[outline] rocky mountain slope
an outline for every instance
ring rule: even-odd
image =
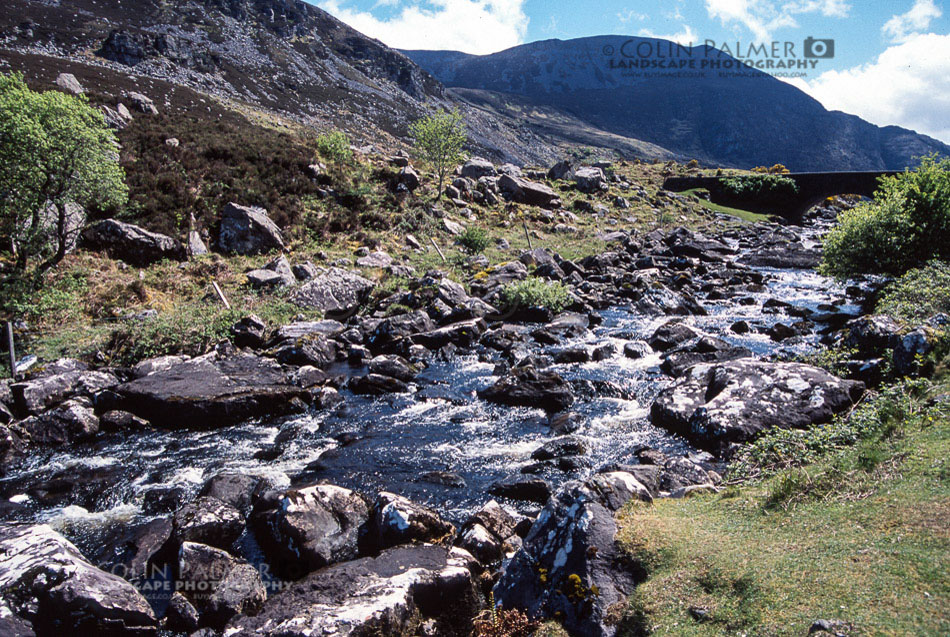
[[[585,123],[587,128],[645,141],[678,154],[717,164],[745,167],[782,163],[794,170],[902,170],[919,156],[933,152],[950,153],[950,147],[932,138],[895,126],[878,127],[850,114],[827,111],[821,104],[793,86],[746,66],[735,74],[702,67],[705,62],[736,63],[733,58],[714,50],[707,55],[703,47],[669,52],[670,43],[654,39],[602,36],[564,41],[554,40],[530,43],[490,55],[473,56],[451,51],[406,51],[407,55],[451,88],[449,94],[464,99],[487,100],[557,109]],[[656,69],[629,68],[631,62],[655,64],[664,60],[693,60],[697,66],[685,68],[686,73]]]
[[[529,131],[447,97],[441,84],[401,53],[363,35],[314,6],[295,0],[145,0],[138,2],[79,0],[54,2],[11,0],[0,18],[0,64],[7,69],[24,71],[29,81],[49,82],[49,72],[70,71],[85,81],[83,85],[93,94],[111,95],[129,83],[143,82],[159,92],[150,96],[157,104],[190,110],[193,103],[178,104],[168,84],[196,91],[240,110],[252,109],[321,128],[332,127],[346,129],[354,139],[385,148],[406,140],[408,123],[430,108],[460,106],[465,113],[474,150],[501,159],[522,162],[548,162],[558,155],[553,145],[543,141]]]

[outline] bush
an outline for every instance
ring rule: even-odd
[[[469,226],[457,237],[457,242],[461,247],[463,251],[470,255],[476,255],[481,253],[490,245],[490,237],[485,229],[473,226]]]
[[[779,201],[783,198],[797,194],[799,188],[793,179],[780,175],[757,174],[749,175],[728,177],[721,179],[721,183],[726,193],[742,198],[753,197],[763,202]]]
[[[203,354],[214,344],[229,337],[231,326],[243,316],[242,311],[235,309],[228,310],[215,305],[200,302],[176,308],[170,312],[161,314],[151,319],[128,321],[113,332],[104,352],[112,365],[131,365],[143,359],[164,355],[183,354],[193,356]]]
[[[344,132],[336,130],[321,134],[316,141],[317,150],[322,157],[329,162],[337,164],[345,164],[350,162],[352,158],[352,151],[350,147],[350,141],[348,137]]]
[[[570,304],[570,296],[567,287],[558,282],[550,282],[534,276],[527,279],[507,285],[502,291],[502,299],[507,309],[511,309],[519,307],[538,307],[547,309],[555,313],[560,312]]]
[[[879,274],[900,275],[933,259],[950,260],[950,159],[937,160],[936,155],[924,158],[917,169],[882,179],[874,202],[862,204],[838,217],[838,225],[826,236],[821,272],[841,278],[864,274]]]
[[[910,325],[915,325],[939,313],[950,313],[950,263],[934,261],[922,268],[911,270],[887,287],[877,307],[877,311]]]
[[[540,622],[531,619],[517,609],[510,610],[492,607],[489,611],[485,612],[481,618],[474,620],[475,637],[530,637],[535,634],[540,626]]]

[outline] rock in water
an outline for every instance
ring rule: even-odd
[[[274,249],[284,249],[284,244],[281,231],[262,208],[241,206],[230,202],[223,210],[218,243],[219,248],[222,252],[246,255],[262,253]]]
[[[535,618],[557,617],[570,634],[595,636],[616,634],[617,624],[608,616],[617,604],[626,605],[627,597],[633,592],[636,582],[614,542],[617,528],[613,515],[618,509],[631,499],[651,500],[648,490],[629,473],[616,472],[596,475],[584,483],[570,482],[548,502],[524,540],[523,546],[508,563],[494,591],[496,601],[505,608],[520,609]]]
[[[156,619],[150,605],[133,586],[119,577],[101,570],[86,561],[75,546],[46,525],[23,525],[3,523],[0,527],[0,597],[18,617],[31,623],[40,634],[121,636],[128,635],[155,635]],[[5,620],[0,612],[0,623]]]
[[[491,500],[470,518],[464,525],[456,541],[457,545],[473,554],[482,564],[489,564],[500,560],[510,551],[521,547],[521,538],[516,535],[517,520],[495,501]]]
[[[285,577],[296,579],[318,569],[338,562],[355,559],[358,555],[358,543],[360,534],[369,517],[369,508],[362,496],[348,489],[332,485],[316,485],[266,497],[256,505],[250,521],[275,571]]]
[[[748,441],[761,432],[773,428],[802,428],[831,421],[834,415],[851,407],[863,394],[865,387],[861,382],[840,379],[821,369],[798,363],[776,363],[748,360],[739,360],[720,364],[701,364],[692,368],[680,379],[660,393],[650,410],[653,423],[683,436],[700,446],[723,456],[730,455],[731,445]]]
[[[228,551],[240,536],[244,528],[244,518],[236,508],[214,497],[202,496],[195,500],[187,503],[175,513],[173,520],[173,532],[175,539],[181,542],[195,542],[210,545]]]
[[[444,520],[435,512],[396,494],[381,492],[375,504],[368,529],[369,539],[375,550],[413,542],[437,541],[454,532],[454,526]]]
[[[197,543],[184,542],[179,550],[178,569],[178,581],[199,614],[199,624],[220,630],[235,615],[254,615],[262,608],[267,596],[260,574],[253,566],[232,556],[224,550]]]
[[[366,558],[335,565],[312,574],[269,599],[256,617],[234,617],[224,632],[230,637],[310,637],[316,635],[334,635],[340,637],[413,634],[420,618],[436,620],[435,635],[471,634],[471,621],[478,609],[478,599],[472,576],[473,558],[464,550],[423,545],[390,549],[373,558]]]
[[[83,246],[88,249],[105,251],[109,256],[135,266],[144,267],[164,259],[176,260],[183,258],[185,251],[179,242],[168,236],[148,231],[140,227],[113,219],[105,219],[85,229],[82,235]]]
[[[535,407],[555,412],[565,410],[573,404],[574,398],[569,385],[556,372],[540,371],[530,367],[512,369],[509,376],[504,377],[488,388],[478,392],[481,398],[488,401],[511,406]]]
[[[49,407],[54,406],[73,394],[78,394],[90,397],[102,390],[119,385],[118,379],[110,373],[105,372],[77,370],[51,374],[9,385],[16,411],[26,414],[37,414]]]
[[[116,390],[121,397],[124,408],[160,427],[210,429],[237,423],[254,417],[275,416],[301,411],[306,408],[304,401],[308,396],[306,391],[293,385],[277,362],[251,354],[216,353],[182,362],[119,386]]]
[[[346,314],[357,309],[375,284],[357,273],[339,268],[331,268],[317,276],[301,287],[291,299],[295,304],[302,307],[318,310],[328,314],[337,315]]]

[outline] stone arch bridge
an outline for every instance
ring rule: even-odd
[[[726,191],[719,177],[671,177],[666,179],[663,185],[664,189],[676,192],[681,192],[694,189],[707,189],[710,194],[710,200],[718,204],[764,214],[780,215],[793,223],[801,223],[804,213],[830,196],[852,194],[871,197],[877,189],[879,178],[899,173],[892,171],[866,171],[864,172],[823,172],[791,173],[783,176],[793,179],[798,187],[798,193],[788,197],[780,203],[757,201],[754,196],[738,196]]]

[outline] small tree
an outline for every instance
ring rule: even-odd
[[[35,92],[28,88],[21,74],[0,75],[0,232],[13,255],[16,269],[24,273],[32,259],[44,259],[37,267],[38,274],[60,262],[81,228],[71,219],[75,206],[106,208],[123,205],[128,196],[124,172],[119,164],[116,137],[107,126],[101,113],[89,105],[85,97],[69,95],[57,91]]]
[[[415,141],[415,149],[422,160],[430,164],[435,170],[438,177],[438,188],[436,199],[441,196],[445,178],[451,169],[462,160],[462,149],[467,140],[462,116],[458,110],[440,111],[422,118],[412,123],[409,129]]]
[[[338,164],[345,164],[350,162],[352,158],[352,151],[350,147],[350,141],[347,135],[343,131],[335,130],[320,135],[317,139],[317,149],[319,153],[325,160]]]

